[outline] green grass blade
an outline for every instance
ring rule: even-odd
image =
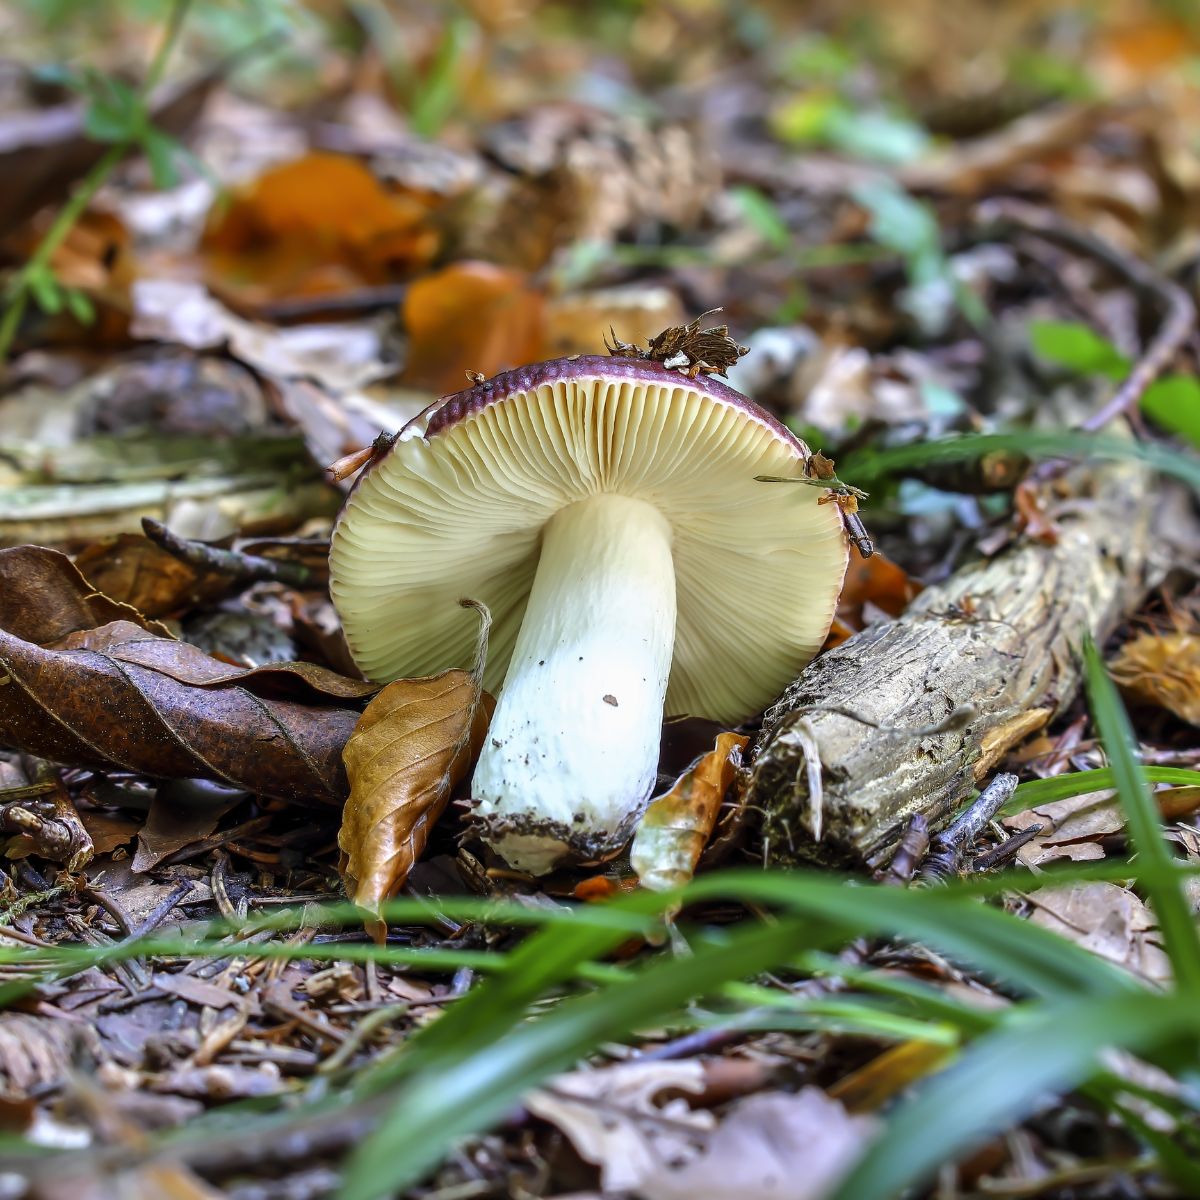
[[[611,906],[596,906],[600,912],[625,918],[614,921],[588,921],[593,905],[580,910],[585,919],[573,925],[557,923],[531,936],[509,955],[504,971],[458,1001],[450,1014],[419,1032],[396,1063],[387,1065],[371,1083],[377,1084],[398,1074],[417,1070],[426,1062],[436,1063],[446,1056],[460,1056],[487,1047],[501,1034],[523,1019],[527,1005],[574,976],[585,963],[604,956],[630,937],[630,916],[636,919],[643,933],[658,925],[658,915],[665,905],[662,896],[641,892]]]
[[[1053,777],[1022,782],[1002,812],[1008,814],[1024,811],[1038,805],[1089,793],[1115,788],[1115,778],[1111,768],[1104,768],[1073,772]],[[1155,766],[1143,766],[1139,764],[1138,768],[1145,782],[1185,786],[1200,786],[1200,770]]]
[[[1141,774],[1136,738],[1114,685],[1109,678],[1094,643],[1089,638],[1084,647],[1087,691],[1099,737],[1108,755],[1130,842],[1145,867],[1153,868],[1142,873],[1141,880],[1158,923],[1163,946],[1172,963],[1176,986],[1200,1000],[1200,941],[1187,897],[1172,871],[1174,858],[1165,840],[1158,810]]]
[[[1101,460],[1137,460],[1158,471],[1178,478],[1200,491],[1200,461],[1197,457],[1154,444],[1084,433],[1026,430],[1020,432],[966,435],[886,449],[862,451],[849,456],[839,464],[839,475],[857,484],[902,470],[943,462],[977,458],[989,452],[1002,450],[1022,453],[1034,458],[1056,457]]]
[[[658,962],[629,981],[561,1004],[552,1012],[482,1046],[475,1042],[442,1052],[419,1073],[408,1078],[384,1122],[351,1158],[340,1200],[371,1200],[398,1192],[418,1182],[458,1138],[496,1123],[526,1091],[553,1073],[568,1068],[600,1043],[673,1010],[693,996],[712,991],[727,980],[742,978],[785,961],[818,932],[808,922],[786,920],[741,930],[721,944],[705,947],[690,957]],[[448,1026],[461,1009],[457,1007],[437,1024]],[[493,1013],[493,1018],[504,1022],[509,1014]]]
[[[1032,993],[1048,997],[1128,992],[1140,986],[1127,972],[1052,933],[997,909],[964,901],[949,890],[922,891],[873,886],[851,886],[801,873],[775,874],[737,870],[703,877],[693,882],[684,894],[691,900],[729,898],[774,905],[816,920],[832,921],[860,933],[905,937],[925,943],[992,973]]]
[[[942,1164],[958,1156],[987,1135],[999,1132],[1035,1109],[1044,1092],[1072,1088],[1095,1071],[1097,1054],[1109,1044],[1144,1053],[1165,1046],[1185,1034],[1200,1032],[1200,1012],[1191,996],[1146,993],[1037,1006],[1037,1011],[1019,1013],[1001,1029],[976,1041],[955,1064],[928,1081],[915,1099],[902,1106],[836,1192],[834,1200],[889,1200],[931,1175]]]

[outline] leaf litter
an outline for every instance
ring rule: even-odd
[[[837,458],[1042,417],[1082,425],[1112,375],[1043,351],[1058,322],[1094,325],[1113,362],[1134,366],[1157,301],[1107,260],[1029,232],[1005,239],[971,216],[978,202],[1016,191],[1126,256],[1187,278],[1194,235],[1194,35],[1159,8],[1128,0],[1079,33],[1086,55],[1064,55],[1034,14],[1005,13],[985,44],[924,2],[882,15],[873,50],[838,26],[762,10],[765,38],[717,11],[640,14],[619,44],[620,79],[582,15],[542,30],[542,5],[451,17],[330,12],[293,31],[316,72],[184,70],[145,106],[153,127],[191,147],[139,138],[50,256],[12,345],[0,400],[0,695],[0,996],[0,1073],[4,1127],[42,1149],[21,1162],[34,1196],[323,1196],[352,1185],[351,1147],[369,1134],[379,1110],[332,1112],[321,1135],[263,1127],[250,1158],[202,1123],[235,1099],[303,1108],[326,1087],[345,1097],[469,998],[520,949],[520,921],[559,922],[581,897],[611,899],[765,858],[756,810],[740,796],[737,753],[752,761],[758,729],[669,728],[658,787],[631,849],[537,883],[487,858],[454,804],[486,726],[489,701],[468,669],[376,687],[357,678],[320,571],[339,495],[322,468],[366,455],[442,394],[541,357],[614,351],[693,376],[723,375]],[[522,1111],[441,1149],[429,1195],[556,1194],[597,1188],[649,1197],[828,1196],[926,1075],[935,1078],[994,1014],[1023,1006],[1021,986],[912,938],[834,934],[818,949],[624,1029],[620,1041],[581,1041],[573,1069],[531,1080]],[[1017,863],[1003,906],[1156,989],[1175,978],[1129,847],[1125,800],[1095,788],[1007,816],[958,849],[960,866]],[[1055,537],[1064,500],[1053,478],[1021,485],[1029,460],[1012,455],[902,470],[871,496],[872,558],[855,557],[831,640],[880,637],[924,587],[1017,537]],[[944,1186],[993,1194],[1075,1196],[1170,1183],[1169,1158],[1088,1088],[996,1126],[975,1156],[942,1165]],[[17,183],[0,206],[0,265],[18,271],[36,254],[72,189],[103,159],[113,90],[21,71],[0,89],[0,154]],[[1197,542],[1183,504],[1164,537],[1177,553],[1162,612],[1126,612],[1111,669],[1136,711],[1143,761],[1194,768],[1195,687],[1189,612]],[[629,987],[632,973],[773,913],[734,901],[689,907],[619,946],[495,1008],[540,1020],[592,989]],[[995,760],[1050,780],[1107,764],[1077,699],[1018,726]],[[102,77],[142,77],[161,29],[129,12],[107,44],[84,47]],[[1109,1056],[1150,1127],[1183,1139],[1185,1124],[1145,1097],[1174,1091],[1160,1064]],[[1154,792],[1175,856],[1200,860],[1193,780]],[[32,63],[60,56],[53,33],[18,5],[5,32]],[[980,596],[930,618],[976,629],[997,618],[998,597]],[[884,884],[910,884],[929,834],[912,826]],[[1065,861],[1109,868],[1114,877],[1057,883],[1040,877]],[[1188,440],[1190,425],[1148,394],[1142,418]],[[176,1161],[160,1131],[197,1122],[197,1143]],[[193,548],[178,554],[139,531],[148,516]],[[1167,347],[1172,381],[1195,373],[1191,344]],[[456,908],[463,898],[512,906],[503,917]],[[271,579],[263,553],[312,573]],[[1066,1137],[1046,1114],[1069,1117],[1092,1141]],[[346,895],[359,907],[336,919],[319,907]],[[364,914],[380,948],[365,961]],[[175,179],[151,177],[165,149]]]

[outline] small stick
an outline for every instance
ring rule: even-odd
[[[196,540],[184,539],[173,533],[162,523],[148,517],[142,519],[142,528],[147,538],[174,557],[199,570],[227,575],[232,579],[250,582],[276,582],[292,587],[305,587],[312,583],[312,571],[302,564],[275,560],[238,551],[217,548]]]
[[[880,882],[893,886],[904,886],[911,882],[929,850],[930,835],[927,821],[923,813],[915,813],[910,819],[896,851],[886,870],[881,875]]]
[[[1161,275],[1148,264],[1097,238],[1082,228],[1050,212],[1016,200],[996,199],[983,202],[976,211],[976,218],[981,224],[1006,226],[1029,233],[1096,260],[1120,277],[1144,298],[1156,301],[1163,311],[1162,325],[1126,378],[1109,401],[1082,423],[1081,430],[1094,433],[1117,417],[1134,409],[1149,386],[1159,376],[1182,346],[1195,326],[1196,310],[1191,298],[1183,288]]]
[[[1018,776],[1010,773],[1002,773],[994,778],[969,807],[932,841],[930,854],[920,873],[921,880],[927,882],[943,879],[959,870],[968,848],[1011,797],[1018,785]]]
[[[130,931],[130,939],[134,940],[145,936],[159,926],[171,912],[194,888],[191,880],[180,880],[168,895],[162,899],[140,924]]]
[[[1026,844],[1042,831],[1044,826],[1040,824],[1032,824],[998,845],[974,858],[971,863],[971,871],[984,871],[1010,859]]]

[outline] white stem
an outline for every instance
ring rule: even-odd
[[[477,815],[489,843],[515,868],[542,874],[566,856],[586,858],[617,847],[648,797],[656,776],[664,699],[674,646],[676,602],[670,526],[656,508],[646,502],[614,494],[601,494],[563,508],[545,527],[539,564],[514,652],[472,783]]]

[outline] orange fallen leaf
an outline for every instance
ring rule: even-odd
[[[853,632],[863,628],[863,608],[866,603],[871,603],[892,617],[898,617],[922,590],[922,585],[880,551],[876,551],[869,559],[863,559],[859,554],[851,555],[837,609],[837,622]]]
[[[641,820],[631,849],[630,862],[644,888],[663,892],[686,883],[691,877],[715,824],[721,805],[741,763],[741,752],[748,743],[747,737],[729,732],[718,734],[714,749],[697,759],[682,775],[668,793],[652,801]]]
[[[912,1039],[889,1048],[861,1067],[845,1076],[829,1088],[829,1095],[842,1102],[850,1113],[872,1112],[882,1107],[890,1099],[920,1079],[936,1070],[955,1054],[954,1047],[918,1039]]]
[[[1162,634],[1144,633],[1122,647],[1110,665],[1112,676],[1125,692],[1141,702],[1163,708],[1191,724],[1200,726],[1200,635],[1180,630]]]
[[[382,902],[399,890],[424,848],[431,829],[444,810],[457,783],[465,776],[485,735],[490,712],[480,684],[491,618],[484,606],[464,601],[464,605],[476,608],[481,618],[479,653],[473,670],[451,669],[433,676],[393,681],[371,701],[346,744],[342,755],[351,787],[337,841],[342,852],[341,873],[350,900],[377,915]]]
[[[388,191],[366,167],[353,158],[319,152],[266,171],[210,220],[201,246],[213,288],[247,309],[281,297],[326,295],[403,279],[427,265],[439,249],[440,236],[428,221],[434,201],[424,194]]]
[[[467,387],[466,372],[480,372],[488,377],[502,370],[536,360],[543,355],[543,299],[523,272],[482,262],[463,261],[419,279],[409,287],[403,306],[404,323],[410,337],[410,355],[404,377],[405,385],[450,394]]]

